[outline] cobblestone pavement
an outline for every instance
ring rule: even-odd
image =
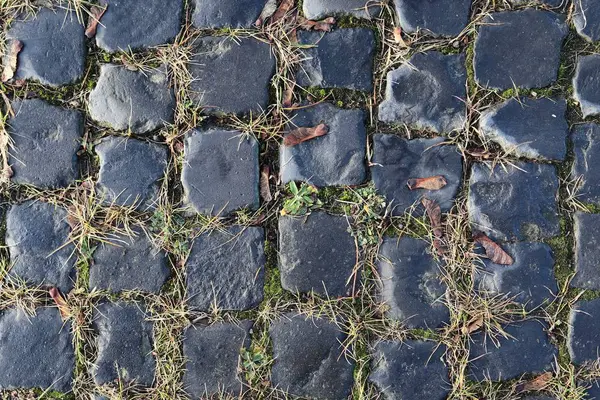
[[[153,0],[0,0],[2,79],[0,89],[0,399],[353,399],[578,400],[600,398],[600,174],[600,31],[600,0]]]

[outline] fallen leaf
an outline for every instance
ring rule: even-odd
[[[71,313],[68,305],[66,301],[57,288],[53,287],[49,291],[49,295],[51,296],[58,308],[62,318],[64,320],[68,319]]]
[[[293,82],[288,82],[283,93],[282,105],[284,108],[288,108],[292,107],[294,90],[295,83]]]
[[[474,332],[478,330],[483,327],[484,323],[484,320],[482,316],[479,317],[474,319],[471,319],[467,325],[468,326],[463,326],[462,330],[461,330],[464,335],[466,335]]]
[[[492,240],[484,233],[480,232],[474,236],[474,241],[480,244],[485,249],[486,255],[491,261],[497,264],[504,265],[512,265],[514,261],[511,256],[506,253],[499,245]]]
[[[323,31],[327,32],[331,31],[332,27],[336,22],[335,18],[329,17],[321,21],[317,21],[309,20],[304,17],[298,16],[297,20],[301,28],[307,30]]]
[[[284,137],[283,144],[288,147],[291,147],[308,140],[327,134],[329,130],[328,126],[322,123],[314,127],[300,127],[285,134]]]
[[[271,23],[275,23],[284,18],[287,14],[293,7],[294,5],[294,0],[281,0],[281,1],[278,7],[274,13],[271,18]]]
[[[90,15],[87,27],[85,31],[85,36],[88,38],[93,38],[96,34],[97,27],[102,17],[108,8],[108,4],[104,7],[92,6],[90,9]]]
[[[552,372],[547,372],[531,380],[517,385],[516,389],[518,393],[529,391],[540,391],[545,389],[548,385],[553,376]]]
[[[435,201],[425,198],[424,197],[421,201],[425,209],[431,225],[433,232],[434,238],[433,245],[438,255],[442,255],[446,253],[447,249],[443,242],[443,231],[441,221],[441,208]]]
[[[269,166],[264,166],[261,171],[260,184],[260,194],[264,201],[268,202],[272,201],[272,195],[270,189],[269,181],[270,177],[270,170]]]
[[[407,184],[410,190],[420,189],[433,190],[439,190],[446,186],[447,182],[445,178],[440,175],[424,178],[413,178],[408,180]]]
[[[17,69],[18,55],[23,48],[23,44],[20,40],[16,40],[16,39],[11,41],[10,47],[6,56],[6,64],[3,70],[1,78],[2,82],[6,82],[13,78],[15,73]]]

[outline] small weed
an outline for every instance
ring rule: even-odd
[[[288,190],[291,195],[284,200],[283,207],[281,211],[281,215],[303,215],[309,212],[310,210],[318,208],[322,206],[322,202],[317,197],[318,190],[313,186],[303,182],[299,189],[296,183],[292,181],[288,185]]]

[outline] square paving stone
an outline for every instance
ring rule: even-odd
[[[141,227],[134,227],[132,233],[136,236],[130,237],[122,235],[110,239],[110,243],[103,243],[99,244],[93,254],[93,263],[90,268],[90,287],[113,292],[120,292],[126,290],[139,290],[143,292],[158,293],[169,277],[170,273],[166,253],[155,247]]]
[[[600,290],[600,215],[596,214],[590,214],[579,212],[575,212],[574,217],[575,253],[575,267],[576,273],[571,282],[571,286],[591,290]]]
[[[98,349],[98,355],[92,371],[94,380],[97,385],[109,383],[118,379],[129,382],[133,382],[142,386],[151,386],[154,379],[155,363],[153,356],[153,327],[151,322],[147,321],[147,317],[143,304],[128,303],[120,301],[116,303],[103,303],[97,306],[94,315],[93,326],[98,335],[97,345]]]
[[[566,120],[566,102],[563,98],[552,99],[548,98],[538,99],[531,99],[527,98],[517,99],[513,98],[491,109],[484,111],[480,118],[480,132],[483,136],[496,142],[506,151],[514,153],[517,157],[539,158],[551,160],[564,160],[567,152],[567,138],[569,131],[569,126]]]
[[[581,301],[576,303],[573,307],[570,314],[569,327],[567,342],[568,349],[572,362],[579,365],[588,362],[595,362],[600,356],[600,299],[596,299],[589,301]]]
[[[175,98],[164,69],[155,69],[151,71],[132,71],[123,66],[112,64],[105,64],[100,66],[100,76],[95,88],[90,92],[88,106],[91,118],[100,124],[115,130],[144,134],[162,127],[167,123],[173,122],[175,105]]]
[[[187,133],[184,142],[184,158],[182,174],[185,202],[193,211],[201,214],[220,215],[224,216],[236,210],[244,208],[258,209],[259,205],[259,144],[253,137],[245,138],[241,132],[216,129],[194,130]]]
[[[0,316],[0,389],[7,390],[25,388],[39,388],[67,392],[72,389],[72,384],[75,361],[70,322],[63,322],[57,308],[41,308],[36,310],[35,316],[30,316],[21,310],[13,309],[3,311]]]
[[[275,70],[275,59],[268,44],[251,38],[239,39],[234,40],[226,37],[204,37],[199,39],[194,43],[195,49],[189,68],[193,80],[190,85],[191,92],[190,96],[197,105],[203,107],[205,112],[212,114],[226,113],[241,114],[252,112],[259,113],[267,107],[269,102],[269,85]]]
[[[203,29],[210,28],[221,28],[225,27],[232,28],[253,28],[268,0],[192,0],[194,7],[192,22],[195,27]]]
[[[100,0],[100,5],[107,8],[98,25],[95,37],[97,46],[109,52],[123,51],[127,52],[133,49],[146,48],[171,42],[179,33],[183,8],[183,0]]]
[[[573,16],[573,22],[579,35],[590,41],[596,41],[600,40],[600,3],[594,0],[578,0],[573,1],[575,8]]]
[[[324,122],[330,130],[326,135],[304,142],[292,147],[281,145],[280,150],[280,171],[283,184],[292,181],[305,181],[317,186],[352,185],[359,185],[366,180],[366,134],[365,120],[366,116],[363,110],[349,110],[339,109],[328,103],[323,103],[313,107],[301,109],[293,117],[289,129],[293,130],[297,127],[314,127]]]
[[[375,134],[374,139],[374,146],[373,165],[371,169],[372,178],[379,193],[384,195],[393,208],[393,214],[400,215],[409,207],[418,202],[423,197],[436,201],[444,211],[448,211],[452,206],[454,198],[458,191],[462,176],[462,158],[455,146],[441,145],[445,140],[444,138],[406,140],[396,135]],[[414,178],[425,178],[442,174],[447,182],[446,186],[440,190],[436,191],[418,189],[411,191],[407,185],[408,180]]]
[[[600,205],[600,169],[594,167],[600,163],[600,127],[598,124],[588,124],[574,125],[571,135],[571,139],[573,144],[574,157],[574,161],[571,173],[571,179],[576,179],[581,177],[581,184],[577,193],[577,199],[583,202]]]
[[[381,300],[390,307],[386,313],[388,317],[401,321],[408,329],[419,328],[438,328],[449,322],[450,317],[449,312],[444,302],[446,293],[446,286],[442,281],[441,268],[429,252],[430,246],[427,242],[409,237],[396,238],[392,237],[385,237],[379,251],[378,270],[381,283]]]
[[[439,1],[423,0],[395,0],[394,2],[400,25],[405,32],[413,33],[420,29],[424,29],[436,36],[457,36],[468,25],[471,6],[471,0],[443,0]]]
[[[243,377],[239,374],[240,364],[240,354],[242,350],[250,347],[250,330],[253,322],[245,320],[238,325],[227,323],[220,323],[209,326],[191,326],[185,330],[183,340],[183,354],[186,359],[185,372],[183,379],[184,390],[195,398],[205,398],[209,396],[226,393],[237,396],[243,391]]]
[[[386,400],[416,399],[445,400],[451,387],[448,369],[443,360],[445,350],[435,342],[408,340],[402,343],[386,341],[382,341],[376,345],[373,357],[373,367],[369,378],[380,390]]]
[[[349,229],[349,223],[345,217],[328,215],[324,212],[315,212],[306,217],[283,216],[279,218],[279,265],[281,276],[281,282],[284,289],[294,292],[308,292],[313,291],[320,295],[334,298],[349,295],[352,291],[352,276],[356,263],[356,246]]]
[[[104,138],[95,148],[100,160],[100,168],[97,186],[99,193],[105,203],[128,207],[134,206],[141,212],[155,207],[158,200],[158,194],[166,171],[168,151],[165,146],[134,139],[113,136]]]
[[[476,278],[479,288],[493,294],[506,294],[525,306],[527,310],[532,310],[540,306],[549,304],[558,293],[558,289],[554,274],[554,260],[551,248],[547,245],[542,243],[513,243],[500,246],[514,259],[513,265],[502,265],[496,264],[489,260],[485,260],[482,270],[478,272]]]
[[[224,310],[245,310],[257,307],[263,298],[264,274],[264,266],[266,261],[264,253],[264,230],[259,227],[234,227],[228,229],[224,232],[218,231],[203,234],[195,239],[189,256],[186,263],[186,278],[188,301],[190,307],[204,311],[209,311],[213,305]]]
[[[492,172],[487,165],[478,163],[473,165],[469,186],[468,207],[473,230],[485,232],[490,238],[503,241],[521,240],[533,242],[556,236],[560,233],[557,203],[557,195],[559,183],[555,167],[551,165],[518,162],[513,165],[496,166]]]
[[[380,13],[381,9],[379,4],[370,0],[304,0],[302,4],[302,10],[305,17],[310,20],[321,20],[330,16],[351,16],[361,18],[370,19]]]
[[[17,67],[14,77],[16,79],[32,79],[45,85],[56,86],[71,84],[81,79],[85,71],[86,46],[84,32],[84,26],[78,22],[76,13],[58,8],[54,9],[42,8],[33,16],[26,17],[22,16],[11,23],[10,27],[6,33],[6,37],[9,43],[13,40],[19,40],[24,46],[19,53]]]
[[[351,393],[353,381],[354,362],[345,355],[343,346],[346,336],[336,325],[326,320],[318,318],[309,318],[300,314],[289,313],[285,315],[278,321],[271,324],[270,335],[273,345],[274,363],[272,369],[271,381],[274,386],[287,392],[291,395],[326,400],[338,400],[347,399]]]
[[[573,96],[579,103],[584,117],[599,115],[600,111],[600,55],[595,54],[593,55],[579,57],[573,82]]]
[[[525,88],[534,88],[547,86],[556,81],[560,62],[560,54],[562,43],[568,32],[565,16],[548,11],[529,9],[519,11],[512,11],[493,13],[483,19],[475,44],[474,68],[476,81],[483,86],[504,90],[516,87]]]
[[[7,213],[6,222],[6,245],[9,249],[11,265],[10,276],[20,278],[33,286],[42,285],[46,287],[54,286],[59,288],[64,294],[72,290],[75,279],[75,261],[74,248],[73,244],[67,244],[69,240],[70,228],[67,222],[67,210],[48,203],[33,201],[29,201],[21,204],[12,205]]]
[[[65,109],[51,105],[38,99],[12,101],[11,106],[16,115],[8,120],[8,131],[12,140],[12,144],[9,148],[9,163],[13,172],[11,179],[14,183],[31,185],[43,188],[56,188],[65,187],[73,183],[79,176],[79,168],[77,156],[84,129],[83,124],[83,115],[78,111]]]
[[[407,63],[396,69],[387,73],[385,99],[379,106],[379,120],[384,122],[405,124],[415,129],[422,130],[428,130],[439,133],[451,131],[462,128],[465,120],[466,78],[465,58],[463,54],[453,55],[447,55],[434,51],[419,53],[410,58]]]
[[[549,341],[546,332],[547,327],[538,321],[530,320],[508,326],[503,329],[508,334],[507,338],[502,337],[498,338],[498,348],[482,331],[472,336],[472,341],[470,345],[469,364],[470,376],[478,381],[489,380],[496,381],[513,379],[527,373],[532,374],[539,374],[546,371],[551,371],[554,364],[554,360],[558,355],[557,349]]]
[[[366,91],[373,91],[373,62],[376,45],[373,31],[369,28],[351,28],[349,29],[338,29],[329,33],[306,31],[298,31],[297,35],[299,44],[303,49],[304,55],[297,73],[297,83],[303,87],[313,86],[327,88],[341,88]]]

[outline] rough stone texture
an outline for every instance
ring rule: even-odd
[[[571,139],[573,144],[574,161],[571,173],[571,179],[576,179],[581,177],[581,183],[577,195],[577,199],[583,202],[600,205],[600,174],[600,169],[594,167],[600,164],[600,126],[591,123],[589,124],[574,125],[571,135]]]
[[[588,361],[592,362],[596,361],[600,352],[600,299],[596,299],[589,301],[580,301],[573,306],[571,311],[569,323],[569,331],[567,341],[567,345],[572,362],[576,364],[582,364]]]
[[[281,145],[280,150],[280,164],[281,178],[284,183],[297,180],[308,182],[316,186],[359,185],[366,180],[366,134],[365,120],[366,116],[363,110],[345,110],[337,108],[328,103],[323,103],[312,107],[299,110],[292,119],[291,130],[301,127],[314,127],[324,122],[329,128],[328,134],[302,143],[292,147]]]
[[[3,311],[0,316],[0,389],[7,390],[22,388],[41,388],[67,392],[71,390],[75,360],[72,342],[71,327],[69,322],[63,323],[57,308],[41,308],[36,310],[36,315],[32,317],[22,311],[15,309]]]
[[[495,264],[489,260],[485,260],[483,269],[476,276],[479,288],[494,294],[506,294],[514,298],[518,302],[524,305],[528,310],[532,310],[540,306],[549,304],[558,293],[558,289],[554,274],[554,260],[551,248],[547,245],[542,243],[517,243],[513,244],[502,244],[502,248],[513,258],[514,264],[508,266]]]
[[[440,1],[424,0],[394,0],[396,10],[402,29],[406,32],[412,33],[420,29],[424,29],[436,36],[457,36],[468,24],[471,5],[472,0],[444,0]]]
[[[98,356],[92,371],[95,383],[99,385],[111,382],[119,378],[128,382],[133,381],[140,386],[150,386],[154,378],[155,361],[153,357],[152,334],[153,329],[152,323],[146,320],[147,316],[143,304],[127,303],[120,301],[116,303],[102,303],[96,307],[93,324],[98,336]]]
[[[270,81],[275,69],[275,59],[268,44],[250,38],[234,40],[226,37],[204,37],[194,42],[195,50],[189,68],[193,80],[190,86],[190,96],[197,105],[204,107],[204,111],[208,113],[232,113],[239,114],[252,112],[259,113],[268,106]]]
[[[600,383],[596,381],[597,382],[590,383],[586,383],[588,384],[585,386],[589,386],[586,391],[586,395],[585,399],[588,400],[600,400]]]
[[[16,116],[9,118],[7,129],[13,142],[9,150],[9,160],[13,173],[11,179],[13,183],[27,184],[43,188],[56,188],[65,187],[74,182],[79,176],[79,170],[77,155],[83,133],[83,117],[80,112],[56,107],[38,99],[13,101],[11,106]]]
[[[566,5],[566,0],[508,0],[510,4],[517,5],[521,5],[536,4],[540,4],[545,5],[549,7],[554,8],[560,7]]]
[[[111,243],[100,243],[93,254],[93,263],[90,268],[90,289],[96,288],[113,292],[120,292],[126,290],[138,290],[151,293],[158,293],[170,275],[166,254],[154,246],[146,234],[139,227],[133,227],[135,237],[120,236],[115,238],[111,238]]]
[[[175,103],[175,98],[164,69],[155,69],[151,71],[132,71],[123,66],[112,64],[105,64],[100,66],[100,76],[95,88],[91,92],[89,97],[88,106],[91,118],[101,124],[115,130],[144,134],[162,127],[167,123],[173,123]]]
[[[575,9],[573,16],[573,22],[577,31],[581,36],[590,41],[596,41],[600,40],[600,4],[594,0],[577,0],[573,2]]]
[[[34,17],[21,18],[13,22],[5,35],[9,42],[14,39],[21,41],[24,46],[18,55],[18,67],[14,79],[33,79],[45,85],[56,86],[71,84],[81,79],[85,71],[86,46],[83,26],[78,21],[75,13],[62,9],[51,10],[47,8],[41,8]]]
[[[183,341],[183,354],[186,359],[185,370],[183,381],[185,391],[196,398],[203,398],[213,395],[227,393],[238,397],[243,389],[243,378],[237,373],[238,369],[241,350],[250,347],[250,330],[253,322],[245,320],[236,325],[228,323],[219,323],[209,326],[191,326],[185,330]]]
[[[469,370],[471,377],[479,381],[488,379],[493,381],[514,379],[526,373],[537,374],[547,371],[551,371],[554,364],[554,357],[558,356],[557,349],[549,342],[546,332],[547,327],[537,320],[531,320],[508,326],[503,329],[509,336],[505,338],[499,338],[499,348],[490,340],[486,340],[484,333],[480,332],[473,335],[469,353],[470,366]]]
[[[407,328],[437,328],[449,322],[449,312],[444,302],[446,287],[441,280],[441,274],[440,267],[428,251],[430,244],[424,241],[405,236],[401,238],[385,237],[379,251],[378,271],[381,282],[381,300],[387,304],[390,308],[387,313],[388,317],[401,321]]]
[[[46,287],[57,286],[64,294],[70,291],[75,280],[75,271],[74,266],[76,258],[73,254],[74,248],[71,244],[64,246],[69,239],[70,228],[66,221],[67,212],[62,208],[43,202],[28,201],[24,203],[11,206],[6,216],[6,245],[9,249],[11,265],[10,273],[11,277],[18,277],[25,280],[27,284],[33,286],[42,285]]]
[[[205,130],[193,130],[187,133],[184,142],[184,157],[182,179],[185,201],[191,209],[197,213],[215,215],[227,215],[235,210],[248,207],[254,209],[259,208],[259,144],[254,138],[244,138],[242,133],[237,131],[227,131],[216,128]]]
[[[314,86],[328,88],[341,88],[366,91],[373,91],[373,61],[376,44],[373,31],[368,28],[350,28],[348,29],[339,29],[328,33],[308,31],[297,31],[298,41],[301,46],[307,46],[303,50],[304,55],[296,76],[298,85],[305,87]]]
[[[551,99],[547,98],[539,99],[524,98],[520,99],[513,98],[498,106],[483,112],[480,119],[480,133],[501,145],[505,150],[514,154],[519,157],[540,158],[552,160],[563,160],[567,152],[566,140],[569,132],[569,126],[566,120],[566,102],[563,98]]]
[[[379,14],[381,9],[380,5],[368,0],[303,0],[302,7],[304,17],[310,20],[321,20],[330,16],[350,16],[369,19]]]
[[[250,227],[243,229],[239,227],[230,228],[225,232],[217,231],[200,235],[194,242],[189,256],[186,263],[187,287],[188,304],[193,308],[208,311],[216,304],[220,310],[246,310],[258,306],[263,298],[264,274],[264,265],[266,261],[264,253],[264,230],[259,227]]]
[[[571,286],[591,290],[600,290],[600,215],[596,214],[590,214],[579,212],[575,212],[574,217],[575,251],[575,267],[576,273],[571,282]]]
[[[397,69],[387,72],[385,100],[379,105],[379,120],[384,122],[405,124],[415,129],[424,129],[439,133],[460,129],[463,125],[465,116],[466,78],[465,59],[464,55],[447,55],[434,51],[419,53],[411,57],[409,61]]]
[[[565,21],[565,16],[548,11],[529,9],[519,11],[512,11],[493,13],[483,19],[475,45],[474,69],[476,82],[484,86],[505,90],[516,87],[527,88],[543,87],[551,84],[557,79],[560,57],[561,45],[568,31]]]
[[[327,295],[332,298],[348,295],[352,290],[352,282],[347,283],[353,272],[356,262],[356,250],[353,238],[349,232],[349,225],[345,217],[332,216],[322,212],[315,212],[306,218],[297,218],[289,216],[282,216],[279,220],[279,265],[281,276],[281,282],[284,289],[291,291],[307,292],[312,291],[320,295]]]
[[[512,166],[508,165],[504,168],[497,166],[493,172],[484,164],[477,164],[473,165],[469,186],[470,186],[468,204],[470,218],[473,230],[485,232],[490,238],[501,240],[522,240],[534,242],[560,234],[557,204],[558,178],[554,166],[519,162]]]
[[[295,396],[299,396],[327,400],[338,400],[347,399],[352,390],[354,363],[344,353],[343,343],[346,336],[336,325],[323,319],[307,317],[290,313],[283,316],[281,320],[271,324],[270,334],[273,345],[273,353],[275,361],[273,365],[271,378],[273,385]]]
[[[130,49],[146,48],[170,42],[176,37],[180,29],[183,6],[183,0],[100,0],[101,6],[108,6],[98,25],[96,35],[96,43],[100,48],[109,52],[126,51]]]
[[[383,392],[384,398],[390,400],[413,399],[443,400],[447,397],[450,387],[447,368],[443,361],[444,349],[434,342],[408,340],[403,343],[386,341],[381,342],[376,345],[373,357],[373,367],[369,379]]]
[[[195,27],[203,29],[210,28],[221,28],[225,27],[234,28],[253,28],[268,0],[193,0],[194,8],[192,19],[192,23]]]
[[[600,55],[595,54],[587,56],[579,56],[575,74],[573,81],[573,96],[579,103],[584,117],[600,115]]]
[[[165,146],[134,139],[119,137],[107,137],[94,147],[100,159],[100,169],[97,188],[105,203],[129,207],[135,206],[139,210],[145,210],[154,208],[158,199],[158,194],[161,185],[161,181],[164,177],[167,164],[168,151]]]
[[[388,202],[392,204],[394,214],[398,215],[403,213],[406,209],[424,197],[434,200],[440,205],[443,211],[449,210],[458,191],[462,175],[462,165],[461,156],[454,146],[439,146],[446,140],[442,138],[405,140],[396,135],[375,134],[374,139],[374,149],[373,164],[371,168],[372,178],[379,193],[385,196]],[[441,174],[447,180],[447,185],[440,190],[434,191],[418,189],[411,191],[407,185],[407,181],[412,178],[424,178]]]

